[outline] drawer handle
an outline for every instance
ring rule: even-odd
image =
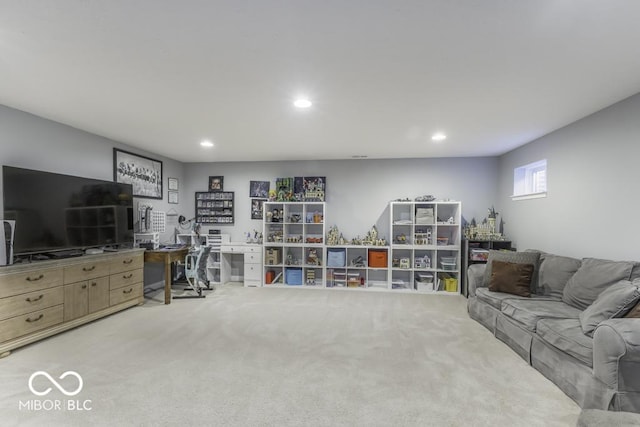
[[[133,277],[133,273],[129,273],[128,275],[124,275],[122,276],[124,280],[125,279],[129,279]]]
[[[123,260],[123,263],[126,264],[131,264],[133,261],[133,259],[126,259],[128,260]]]
[[[96,282],[92,282],[91,285],[92,287],[96,287],[97,285],[97,283]]]
[[[42,299],[43,298],[43,294],[41,294],[36,298],[32,299],[31,297],[27,297],[26,300],[26,301],[31,303],[36,302]]]
[[[90,267],[83,267],[83,271],[88,272],[93,271],[95,269],[95,265],[94,265]]]
[[[44,314],[41,313],[38,317],[34,319],[30,318],[30,317],[26,319],[26,322],[31,323],[36,322],[40,320],[44,317]]]
[[[130,294],[133,290],[133,288],[131,288],[127,291],[128,290],[123,290],[123,294]]]
[[[41,274],[39,276],[34,278],[30,277],[27,277],[26,280],[32,282],[34,282],[40,280],[44,278],[44,276],[45,275]]]
[[[86,283],[85,285],[84,283],[81,287],[82,289],[86,289],[87,287]]]

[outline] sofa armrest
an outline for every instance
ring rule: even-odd
[[[476,289],[483,286],[483,280],[486,264],[473,264],[468,267],[467,271],[468,289],[469,297],[475,297],[476,293]]]
[[[616,318],[604,321],[598,325],[594,333],[593,350],[593,370],[594,376],[614,390],[626,392],[640,392],[640,319],[630,318]]]

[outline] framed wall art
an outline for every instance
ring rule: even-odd
[[[176,191],[168,191],[168,203],[173,204],[177,204],[179,203],[178,196],[178,192]]]
[[[178,191],[178,178],[169,177],[168,180],[168,190],[174,191]]]
[[[163,165],[162,161],[156,160],[143,156],[114,148],[114,182],[133,184],[133,195],[137,197],[159,199],[163,199],[163,184],[162,169]]]
[[[255,198],[267,198],[269,193],[270,187],[270,181],[250,181],[250,197]]]
[[[223,191],[223,183],[224,177],[222,176],[210,176],[209,178],[209,182],[208,187],[209,191]]]
[[[251,199],[251,219],[260,220],[264,219],[263,218],[263,212],[264,202],[268,199]]]

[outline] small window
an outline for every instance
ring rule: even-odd
[[[522,166],[514,169],[514,188],[512,198],[514,200],[518,200],[542,197],[546,197],[547,187],[547,161],[545,159]]]

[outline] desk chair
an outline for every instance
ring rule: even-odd
[[[206,265],[212,247],[203,245],[200,248],[188,253],[185,258],[184,265],[184,274],[189,286],[187,290],[192,289],[197,295],[186,295],[174,296],[173,299],[190,298],[204,298],[203,289],[211,290],[207,277]]]

